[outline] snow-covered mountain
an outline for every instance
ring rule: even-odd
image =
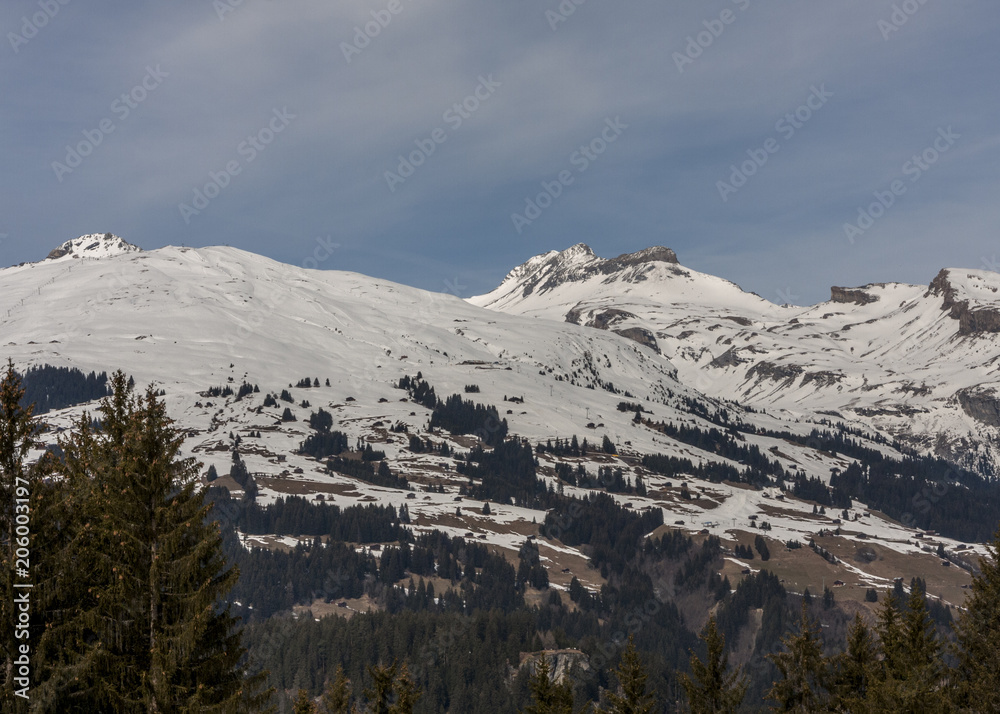
[[[121,238],[110,233],[103,234],[91,234],[67,241],[50,252],[46,260],[59,260],[89,258],[96,259],[127,253],[141,251],[139,247],[128,243]]]
[[[833,287],[830,301],[808,307],[778,306],[725,280],[680,266],[673,251],[655,247],[606,261],[581,244],[562,251],[540,255],[513,269],[497,289],[468,302],[500,312],[568,322],[613,331],[658,350],[675,364],[682,381],[712,396],[803,415],[825,415],[868,426],[925,450],[971,466],[1000,465],[1000,293],[1000,274],[982,270],[944,269],[927,287],[885,282],[856,288]]]
[[[662,432],[652,422],[710,430],[721,412],[749,427],[733,438],[778,464],[785,473],[829,481],[833,470],[845,470],[855,459],[806,444],[812,428],[833,425],[832,411],[880,426],[898,422],[841,405],[838,394],[849,389],[871,398],[856,382],[868,376],[872,389],[894,394],[880,380],[904,358],[934,365],[921,379],[935,385],[929,395],[911,392],[922,408],[977,423],[966,411],[989,410],[977,378],[920,354],[933,342],[979,345],[981,370],[987,370],[991,342],[979,337],[984,311],[991,309],[989,275],[945,274],[931,291],[910,286],[871,286],[849,294],[852,301],[811,308],[779,308],[723,280],[681,268],[672,251],[660,247],[602,262],[583,246],[533,259],[515,270],[494,294],[470,302],[348,272],[306,270],[229,247],[138,250],[113,236],[86,236],[63,245],[63,255],[0,270],[0,357],[12,359],[19,369],[45,364],[99,371],[120,369],[163,390],[169,413],[186,433],[185,451],[220,473],[220,484],[240,490],[227,475],[237,449],[259,487],[260,503],[293,493],[344,505],[376,502],[408,507],[415,529],[434,529],[516,550],[547,516],[516,503],[455,507],[467,478],[457,472],[458,459],[477,439],[428,428],[430,412],[396,387],[401,377],[419,374],[443,397],[456,393],[497,408],[512,434],[536,444],[578,436],[597,446],[607,437],[615,454],[597,448],[584,459],[538,454],[538,475],[553,488],[578,497],[591,491],[559,480],[556,467],[621,469],[628,483],[641,476],[649,493],[612,494],[630,509],[661,508],[670,527],[746,540],[765,519],[769,537],[781,542],[807,539],[840,523],[789,492],[657,474],[642,466],[641,455],[656,454],[748,472],[749,465]],[[941,571],[929,541],[916,539],[911,523],[893,522],[856,500],[850,507],[850,547],[867,547],[875,539],[887,560],[807,577],[849,574],[859,589],[892,585],[898,555],[920,555]],[[377,486],[328,469],[326,463],[301,453],[310,414],[319,407],[332,413],[336,429],[385,453],[392,470],[410,480],[410,490]],[[554,586],[565,587],[574,576],[596,590],[603,581],[581,552],[550,537],[538,540]],[[958,602],[968,575],[954,567],[932,585],[951,602]],[[907,352],[899,335],[884,335],[870,322],[880,311],[920,347]],[[451,444],[452,456],[410,450],[408,435]],[[971,395],[956,407],[935,405],[933,389],[944,391],[947,382]],[[247,382],[261,389],[241,398],[208,390]],[[858,436],[859,441],[897,461],[903,456],[887,443]],[[82,406],[46,415],[58,433]],[[768,406],[749,411],[705,393]],[[735,579],[748,565],[730,557],[727,573]],[[807,373],[838,370],[844,377],[803,379]],[[967,553],[966,545],[940,537],[951,553]],[[885,366],[871,372],[852,366],[863,360]],[[292,401],[266,402],[285,389]],[[622,401],[642,406],[643,412],[620,409]],[[865,335],[870,342],[867,357],[857,347]],[[801,577],[789,585],[819,587]],[[292,387],[310,377],[314,387]],[[937,320],[924,315],[936,306]]]

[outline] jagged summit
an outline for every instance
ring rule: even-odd
[[[979,334],[1000,332],[1000,276],[991,271],[952,269],[942,269],[930,284],[926,295],[943,298],[942,307],[954,319],[959,321],[959,334],[964,336]]]
[[[67,241],[49,253],[45,260],[56,260],[70,258],[101,258],[128,253],[142,251],[139,247],[129,243],[120,237],[109,233],[102,234],[89,234]]]
[[[567,283],[581,283],[597,276],[612,276],[623,282],[637,282],[647,279],[647,274],[655,264],[666,264],[678,267],[678,260],[675,252],[669,248],[657,246],[607,259],[597,256],[589,246],[583,243],[578,243],[562,251],[553,251],[533,257],[509,272],[498,290],[511,289],[515,287],[525,296],[535,292],[544,293]]]
[[[679,263],[676,253],[672,249],[661,246],[654,246],[636,252],[623,254],[613,259],[608,260],[607,263],[618,267],[626,267],[645,263],[660,262],[675,264]]]
[[[1000,331],[1000,275],[989,270],[950,268],[942,270],[929,286],[888,282],[852,287],[832,287],[830,301],[811,306],[777,305],[726,280],[678,265],[673,251],[656,247],[606,260],[595,256],[586,245],[577,245],[560,253],[552,252],[533,258],[517,268],[496,290],[468,301],[496,311],[567,322],[617,333],[660,352],[677,367],[681,380],[715,397],[766,408],[809,410],[860,421],[890,433],[918,449],[931,449],[939,456],[974,466],[980,459],[1000,466],[1000,451],[978,439],[983,430],[1000,429],[1000,390],[995,365],[1000,359],[996,336]]]

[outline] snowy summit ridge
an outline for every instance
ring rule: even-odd
[[[120,237],[109,233],[102,234],[88,234],[65,242],[50,252],[45,260],[59,260],[69,258],[101,258],[141,251],[139,247],[128,243]]]
[[[508,292],[519,292],[525,298],[537,289],[540,294],[570,283],[580,283],[597,276],[611,276],[611,281],[638,282],[647,279],[648,274],[657,270],[657,264],[678,265],[678,258],[672,249],[657,246],[607,259],[597,257],[588,245],[580,243],[561,251],[552,251],[534,257],[510,271],[499,288],[488,296],[470,299],[474,304],[490,307],[497,297]]]
[[[1000,360],[1000,275],[992,271],[946,268],[928,285],[874,283],[860,287],[832,287],[830,301],[812,306],[776,305],[726,280],[680,266],[672,250],[656,247],[604,261],[581,244],[536,256],[510,272],[499,288],[468,300],[473,304],[509,314],[560,321],[611,331],[661,352],[677,368],[682,381],[713,397],[796,414],[824,415],[863,424],[916,447],[973,467],[985,461],[1000,469],[1000,451],[995,446],[1000,430],[1000,389],[995,366]]]

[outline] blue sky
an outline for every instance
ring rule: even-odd
[[[0,7],[0,157],[0,265],[37,260],[62,241],[89,232],[113,232],[148,250],[169,244],[238,246],[288,263],[357,271],[433,290],[470,295],[491,290],[511,267],[538,253],[584,242],[606,257],[656,244],[672,247],[684,265],[727,278],[776,302],[812,303],[827,299],[829,286],[884,281],[928,282],[941,267],[998,268],[1000,216],[1000,6],[987,0],[840,0],[836,2],[538,0],[454,3],[437,0],[200,0],[98,4],[74,0],[6,0]]]

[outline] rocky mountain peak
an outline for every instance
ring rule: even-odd
[[[584,243],[578,243],[560,252],[555,255],[557,262],[562,263],[584,260],[593,259],[597,257],[589,246]]]
[[[49,253],[45,260],[56,260],[68,258],[100,258],[141,251],[139,247],[128,243],[120,237],[109,233],[102,234],[89,234],[67,241]]]
[[[661,246],[654,246],[632,253],[623,254],[606,262],[616,269],[647,263],[660,262],[674,264],[680,264],[676,254],[672,249]]]
[[[596,276],[608,276],[620,274],[623,280],[629,281],[645,278],[635,276],[636,271],[645,272],[646,266],[656,263],[679,264],[675,251],[665,247],[656,246],[606,259],[597,256],[587,244],[579,243],[559,252],[553,251],[533,257],[510,271],[501,287],[506,286],[510,289],[520,289],[522,295],[527,296],[536,291],[545,292],[567,283],[584,281]]]
[[[996,305],[994,296],[1000,291],[995,274],[984,271],[963,271],[956,269],[942,269],[930,284],[927,295],[942,297],[942,310],[947,311],[950,317],[959,321],[959,336],[979,335],[989,333],[1000,333],[1000,309]]]

